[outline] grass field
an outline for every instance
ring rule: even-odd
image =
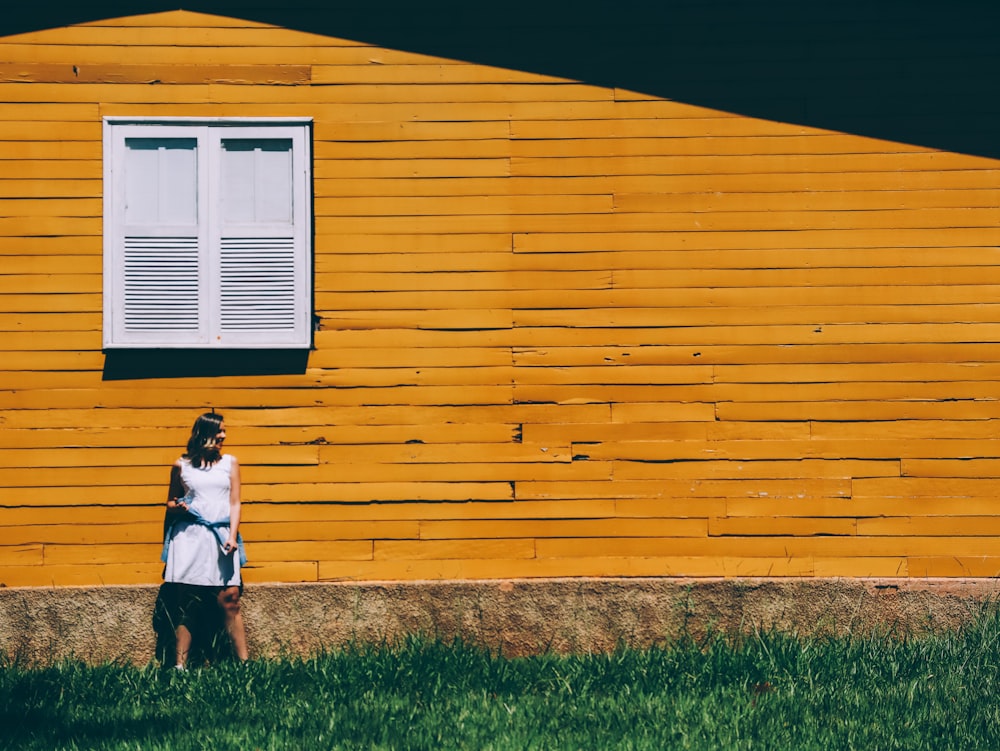
[[[183,673],[154,666],[86,666],[68,661],[45,669],[31,669],[8,662],[0,664],[0,749],[140,749],[144,751],[198,749],[683,749],[905,750],[1000,749],[1000,613],[993,607],[961,632],[909,638],[894,636],[802,638],[772,633],[738,637],[685,638],[661,649],[621,650],[608,654],[508,659],[471,646],[416,639],[395,647],[347,649],[309,659],[259,660],[243,665],[225,662]]]

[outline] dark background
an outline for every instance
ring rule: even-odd
[[[384,46],[619,87],[727,111],[989,157],[1000,156],[998,60],[1000,2],[868,0],[759,0],[625,0],[604,2],[449,0],[285,0],[173,0],[88,0],[73,7],[43,3],[21,3],[4,11],[0,31],[3,35],[121,16],[184,9],[247,19]]]

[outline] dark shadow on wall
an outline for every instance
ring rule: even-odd
[[[186,0],[184,9],[263,22],[314,33],[484,64],[543,73],[763,118],[989,157],[999,157],[997,80],[1000,73],[1000,45],[997,39],[1000,4],[984,0],[947,2],[923,0],[624,0],[602,3],[532,0],[485,3],[466,0],[373,0],[369,3],[341,0]],[[93,0],[75,5],[16,4],[0,22],[0,33],[7,34],[100,19],[177,9],[179,3],[154,0]]]
[[[301,374],[306,372],[309,350],[271,350],[267,349],[245,350],[155,349],[139,349],[135,350],[106,350],[103,374],[104,381],[140,379]]]

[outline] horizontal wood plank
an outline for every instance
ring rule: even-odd
[[[990,154],[934,148],[933,138],[846,130],[817,116],[770,118],[747,106],[711,107],[546,71],[483,64],[472,46],[413,51],[242,18],[173,10],[34,30],[0,39],[0,500],[0,584],[14,587],[157,582],[168,467],[183,450],[194,416],[213,404],[226,414],[231,450],[243,464],[243,530],[252,554],[246,582],[593,576],[995,577],[1000,571],[995,513],[1000,335],[1000,167]],[[104,231],[102,117],[311,117],[314,347],[294,364],[240,371],[171,370],[103,347]],[[913,133],[942,134],[950,125],[923,100],[906,101]],[[693,74],[708,87],[726,80],[726,67],[712,64]],[[661,54],[662,39],[639,33],[631,44]],[[887,105],[863,99],[844,100],[845,122],[855,109]],[[753,58],[781,84],[788,67]],[[814,55],[834,54],[835,31]],[[717,23],[736,30],[744,21],[724,14]]]

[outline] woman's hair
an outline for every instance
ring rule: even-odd
[[[212,464],[220,458],[220,451],[215,439],[219,432],[223,421],[223,415],[213,412],[209,412],[201,415],[197,418],[192,428],[192,432],[187,444],[187,451],[185,455],[194,467],[199,467],[205,464]]]

